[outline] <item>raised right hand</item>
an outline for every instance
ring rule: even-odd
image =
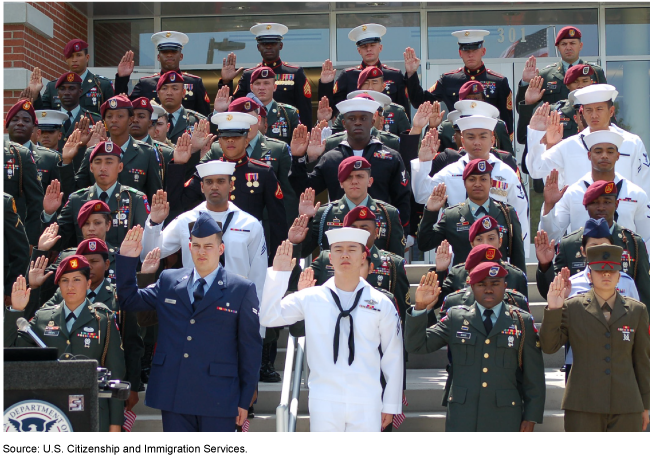
[[[314,276],[313,268],[309,267],[301,272],[297,287],[297,290],[300,291],[304,289],[312,287],[316,285],[316,280]]]
[[[273,262],[273,271],[292,271],[296,263],[296,259],[292,258],[292,253],[293,249],[292,244],[289,240],[285,240],[278,248],[275,256]]]
[[[323,64],[322,67],[320,79],[321,83],[325,84],[333,82],[336,74],[336,70],[333,67],[331,60],[327,59]]]
[[[423,309],[431,310],[437,302],[440,295],[441,289],[438,284],[437,273],[429,271],[426,275],[423,275],[416,290],[415,297],[415,310],[425,310]]]
[[[62,152],[62,163],[65,165],[69,165],[77,154],[80,148],[83,144],[81,141],[81,132],[79,129],[75,129],[68,139],[63,147]]]
[[[232,97],[228,95],[230,94],[230,90],[229,86],[225,85],[218,90],[214,103],[214,111],[219,112],[217,113],[227,112],[229,104],[232,102]]]
[[[37,98],[41,91],[43,87],[42,77],[42,73],[41,68],[35,67],[31,75],[28,87],[31,94],[34,98]]]
[[[420,59],[417,57],[414,49],[410,47],[407,47],[404,52],[404,59],[406,75],[407,77],[411,77],[417,70],[420,65]]]
[[[546,131],[549,120],[550,107],[548,103],[544,103],[537,108],[529,123],[529,127],[533,130],[542,131]]]
[[[565,291],[565,283],[563,278],[559,273],[553,281],[550,286],[547,296],[548,309],[551,310],[561,309],[563,306],[565,298],[564,299]]]
[[[322,139],[321,135],[322,131],[319,127],[314,127],[311,132],[308,148],[307,146],[307,153],[309,161],[312,162],[316,161],[325,151],[325,143]]]
[[[541,76],[535,76],[530,82],[525,93],[525,104],[530,105],[535,104],[541,100],[546,89],[542,89],[544,80]]]
[[[544,199],[544,208],[543,215],[547,215],[561,199],[568,188],[566,184],[561,190],[558,185],[559,179],[559,170],[553,169],[547,177],[543,191]]]
[[[446,186],[445,183],[439,183],[433,190],[427,201],[426,206],[427,210],[434,212],[438,212],[443,208],[445,203],[447,200]]]
[[[135,64],[134,59],[134,53],[131,49],[125,53],[117,67],[117,72],[118,76],[123,77],[130,76],[134,69]]]
[[[320,206],[320,202],[314,204],[315,198],[315,192],[312,188],[308,188],[300,195],[299,206],[299,215],[305,215],[310,218],[314,217]]]
[[[450,244],[447,239],[444,239],[439,246],[436,251],[436,271],[440,272],[448,270],[451,263],[453,253]]]
[[[309,217],[306,215],[301,215],[295,219],[292,225],[288,231],[288,237],[289,241],[293,244],[298,244],[302,243],[305,239],[309,231]]]
[[[136,226],[130,229],[125,236],[120,248],[119,253],[121,255],[134,258],[139,257],[143,247],[141,242],[143,235],[143,229],[140,225],[136,225]]]
[[[157,224],[161,223],[168,217],[170,209],[170,205],[167,199],[167,193],[160,188],[152,197],[151,207],[150,214],[151,221]]]
[[[192,154],[191,149],[191,139],[190,135],[185,131],[182,136],[178,139],[174,150],[173,159],[175,164],[184,164],[188,162]]]
[[[536,76],[540,73],[536,68],[536,59],[534,56],[530,56],[526,62],[522,75],[522,81],[528,83]]]
[[[438,137],[438,133],[436,129],[432,129],[427,132],[421,143],[420,148],[418,154],[419,161],[422,162],[432,161],[436,156],[438,152],[440,145],[440,141]]]
[[[45,273],[48,263],[47,258],[44,254],[36,259],[36,261],[31,261],[28,276],[29,280],[30,288],[35,289],[39,287],[46,281],[48,277],[55,273],[52,271]]]
[[[411,131],[410,134],[420,134],[422,130],[428,125],[431,114],[433,111],[433,107],[431,103],[427,101],[421,104],[418,108],[413,118]]]
[[[61,237],[58,233],[58,223],[54,222],[44,230],[39,239],[37,248],[42,251],[49,251],[54,247]],[[31,279],[30,282],[31,285]]]
[[[243,67],[236,69],[236,55],[231,52],[223,60],[221,74],[221,78],[225,83],[232,81],[236,77],[242,73],[243,73],[244,69]]]
[[[27,287],[26,280],[21,274],[17,278],[12,287],[11,300],[11,306],[13,310],[20,311],[24,311],[29,301],[30,292],[30,288]]]
[[[51,215],[55,214],[61,205],[64,193],[60,191],[60,183],[56,178],[47,186],[43,202],[43,209],[46,214]]]
[[[141,272],[145,274],[149,274],[154,273],[158,270],[160,264],[160,260],[161,252],[160,248],[156,247],[147,254],[141,268]]]
[[[324,120],[328,121],[332,118],[333,110],[329,105],[329,101],[327,97],[323,96],[320,100],[318,106],[317,115],[317,119],[319,122]]]
[[[541,265],[546,266],[552,262],[555,255],[555,240],[552,240],[549,242],[548,234],[544,230],[540,230],[534,238],[536,254],[538,261]]]

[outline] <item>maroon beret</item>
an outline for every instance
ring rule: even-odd
[[[560,30],[556,38],[555,43],[557,47],[562,39],[581,39],[581,34],[580,30],[576,27],[572,26],[566,26]]]
[[[567,85],[574,82],[577,78],[586,76],[590,76],[594,74],[594,70],[590,65],[584,64],[579,64],[569,68],[565,75],[564,80],[564,84]]]
[[[103,240],[96,238],[90,238],[86,239],[80,243],[76,251],[76,255],[99,254],[108,254],[108,249],[106,244]]]
[[[100,112],[102,119],[105,117],[106,110],[127,109],[133,109],[133,105],[130,99],[125,95],[118,95],[109,99],[100,106]]]
[[[275,79],[276,75],[274,71],[270,68],[262,66],[260,66],[253,71],[250,80],[250,84],[254,83],[257,79]]]
[[[248,97],[241,97],[231,102],[228,108],[228,112],[236,112],[249,113],[258,110],[261,106],[257,102],[252,99]]]
[[[374,79],[382,77],[383,79],[383,71],[379,68],[372,66],[368,66],[359,74],[357,85],[357,89],[360,89],[363,84],[369,79]]]
[[[134,109],[143,109],[148,111],[153,114],[153,108],[151,105],[150,100],[146,97],[141,97],[132,101],[133,110]]]
[[[83,81],[82,81],[81,77],[77,74],[72,72],[67,72],[69,73],[65,73],[59,77],[55,85],[55,88],[59,88],[62,84],[67,83],[72,83],[79,84],[81,85]]]
[[[493,262],[483,262],[478,265],[471,271],[470,276],[470,285],[475,284],[484,280],[488,277],[494,278],[497,277],[501,278],[507,276],[507,270],[497,263]]]
[[[30,101],[24,99],[19,101],[11,107],[7,113],[5,121],[5,128],[7,128],[12,118],[20,111],[25,111],[29,114],[33,121],[35,125],[38,125],[38,122],[36,118],[35,111],[33,105]]]
[[[475,159],[468,162],[464,169],[462,176],[463,180],[465,180],[471,175],[475,175],[490,174],[493,169],[493,165],[486,160],[482,159]]]
[[[89,47],[88,43],[83,40],[79,39],[74,39],[69,42],[66,45],[63,52],[66,59],[70,58],[73,53],[81,51]]]
[[[502,257],[500,250],[494,247],[487,244],[482,244],[477,246],[472,249],[467,257],[465,264],[465,268],[468,272],[472,270],[479,264],[488,261],[488,262],[493,261],[492,262],[500,260]]]
[[[57,269],[55,275],[54,282],[57,286],[62,275],[68,273],[72,272],[85,270],[90,269],[90,265],[85,257],[81,255],[76,254],[68,257],[62,260]]]
[[[612,196],[616,197],[618,192],[615,182],[611,181],[607,181],[599,180],[590,185],[587,189],[584,195],[583,200],[583,205],[588,205],[600,196],[604,195],[608,196]]]
[[[459,91],[459,100],[463,100],[469,95],[479,94],[484,94],[484,86],[481,82],[477,81],[468,81],[462,85]]]
[[[366,254],[366,259],[371,258],[370,249],[366,246],[364,246],[365,250],[364,250]]]
[[[184,83],[184,79],[182,75],[175,71],[169,71],[162,74],[159,79],[156,88],[157,91],[160,91],[160,89],[163,85],[171,83]]]
[[[357,206],[348,213],[344,218],[343,223],[343,227],[350,227],[355,221],[360,220],[371,220],[374,222],[376,221],[376,217],[373,211],[365,206]]]
[[[480,218],[474,222],[470,228],[469,234],[469,238],[470,242],[473,242],[477,235],[485,233],[494,230],[498,230],[498,222],[492,216],[487,215]]]
[[[111,212],[109,206],[101,200],[91,200],[82,205],[77,217],[78,225],[81,229],[91,214],[110,214]]]
[[[93,150],[90,155],[89,162],[93,161],[95,157],[102,155],[110,155],[118,157],[121,161],[122,153],[123,153],[121,149],[118,145],[114,143],[110,140],[106,141],[103,141],[97,144]]]
[[[371,170],[371,165],[365,158],[361,157],[352,156],[345,159],[339,164],[338,171],[338,176],[339,182],[344,182],[348,177],[353,170]]]

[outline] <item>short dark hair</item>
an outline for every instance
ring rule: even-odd
[[[585,251],[585,255],[586,253],[586,244],[588,240],[590,237],[582,235],[582,246]],[[606,237],[606,239],[608,239],[612,246],[613,244],[614,246],[614,241],[612,235]]]
[[[61,273],[61,278],[64,276],[73,272],[80,272],[88,281],[90,278],[90,269],[88,268],[83,268],[85,269],[81,269],[74,271],[69,271],[62,274]]]
[[[614,103],[611,99],[607,101],[607,105],[609,109],[610,108],[615,105],[614,104]]]

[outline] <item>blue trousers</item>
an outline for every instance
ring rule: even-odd
[[[163,432],[236,432],[236,417],[227,417],[229,418],[183,414],[162,410]]]

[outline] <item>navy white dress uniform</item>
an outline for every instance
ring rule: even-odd
[[[307,361],[310,369],[309,394],[310,431],[381,431],[381,413],[398,414],[402,411],[403,354],[401,324],[395,305],[381,292],[360,278],[356,290],[345,293],[336,287],[335,278],[331,278],[321,286],[312,287],[284,296],[292,271],[276,271],[268,269],[260,312],[260,323],[269,327],[287,326],[304,319],[307,345]],[[357,242],[365,246],[370,233],[356,228],[342,228],[325,232],[331,246],[339,242]],[[379,376],[383,373],[387,384],[383,394]]]
[[[446,203],[450,206],[466,201],[466,191],[462,177],[465,168],[471,159],[468,155],[464,155],[457,161],[447,166],[433,176],[429,176],[433,161],[422,162],[417,158],[411,161],[411,172],[413,196],[416,202],[422,204],[426,203],[434,188],[441,183],[446,183],[448,199]],[[494,167],[491,173],[492,179],[492,187],[490,191],[490,197],[495,200],[506,203],[514,207],[518,216],[522,230],[522,238],[524,242],[524,249],[527,256],[530,244],[528,216],[528,202],[527,197],[517,176],[510,167],[490,153],[487,161]],[[470,129],[485,129],[493,131],[498,120],[484,116],[475,115],[458,119],[456,123],[462,131]]]
[[[228,202],[228,210],[221,212],[210,211],[207,207],[207,202],[203,202],[193,209],[180,215],[174,219],[162,231],[162,224],[153,225],[149,216],[145,224],[142,242],[143,246],[141,257],[143,261],[147,253],[157,247],[161,248],[161,258],[165,258],[181,249],[182,253],[183,267],[188,268],[194,267],[189,244],[191,225],[198,220],[201,213],[209,214],[222,228],[222,241],[225,246],[224,256],[226,270],[246,278],[255,284],[259,298],[263,289],[268,261],[268,257],[263,228],[261,222],[251,215],[240,209],[233,202]],[[232,175],[235,168],[235,162],[211,161],[206,163],[197,165],[197,172],[201,178],[216,175]]]
[[[548,149],[540,142],[547,132],[530,129],[530,125],[527,129],[527,148],[526,165],[532,178],[537,179],[545,179],[553,169],[557,169],[559,173],[558,186],[575,184],[586,173],[591,169],[591,164],[588,158],[588,149],[583,139],[592,132],[588,127],[578,134],[565,139]],[[609,125],[609,130],[617,133],[623,136],[624,140],[619,148],[620,157],[616,164],[616,171],[626,179],[642,188],[646,193],[650,195],[650,162],[644,145],[640,137],[613,125]],[[614,102],[619,92],[613,86],[606,84],[594,84],[574,92],[574,97],[577,104],[583,105],[610,101]]]
[[[140,258],[117,255],[117,290],[120,308],[129,311],[157,311],[159,335],[146,394],[145,405],[162,410],[163,431],[235,431],[238,408],[248,409],[258,382],[262,348],[262,340],[259,333],[259,305],[254,284],[220,267],[201,278],[195,268],[169,269],[162,272],[157,282],[143,289],[137,288],[136,269]],[[204,238],[222,231],[209,214],[203,213],[195,223],[191,234],[198,238]]]

